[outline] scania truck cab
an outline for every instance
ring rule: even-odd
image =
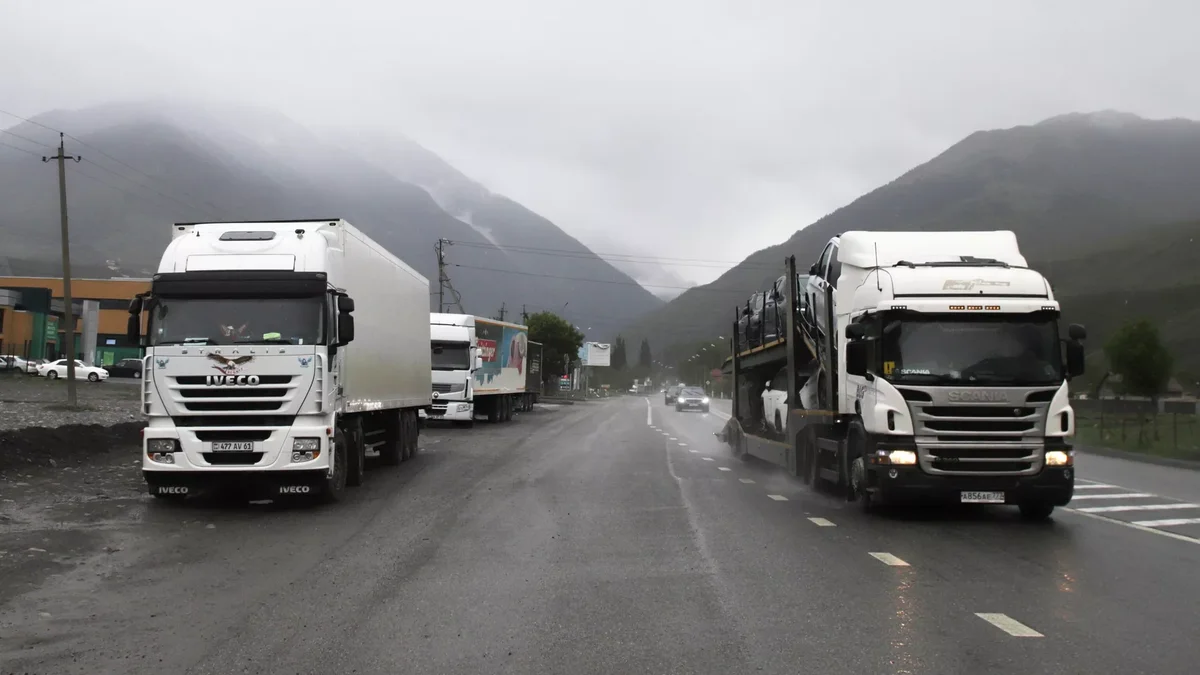
[[[1060,336],[1058,304],[1045,277],[1027,266],[1012,232],[995,232],[847,232],[832,240],[809,273],[806,311],[789,317],[795,327],[786,355],[792,375],[789,392],[816,385],[817,410],[790,405],[788,431],[795,470],[810,480],[834,482],[867,509],[886,502],[925,498],[970,503],[1016,504],[1027,517],[1040,518],[1070,501],[1073,493],[1073,452],[1069,443],[1076,426],[1068,395],[1068,379],[1083,373],[1083,326],[1072,326]],[[741,377],[754,377],[756,363],[742,358]]]

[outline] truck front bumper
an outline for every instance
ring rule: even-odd
[[[1065,506],[1073,497],[1075,467],[1045,467],[1039,474],[1028,476],[991,476],[929,475],[916,466],[904,466],[892,465],[875,467],[874,485],[884,502],[927,501],[960,503],[964,492],[1003,492],[1005,504],[1044,503],[1056,506]]]
[[[420,418],[435,421],[441,420],[458,422],[471,421],[474,417],[473,403],[468,401],[441,401],[435,400],[430,408],[430,412],[420,411]]]
[[[185,470],[181,471],[143,471],[149,493],[166,495],[187,496],[217,490],[233,489],[242,492],[253,498],[273,499],[283,497],[299,497],[320,494],[327,474],[327,470],[248,471],[208,470],[201,471]]]

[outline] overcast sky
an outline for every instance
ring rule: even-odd
[[[211,95],[271,106],[306,124],[393,128],[414,138],[493,190],[518,200],[585,241],[597,229],[635,241],[638,249],[676,259],[741,260],[938,153],[974,130],[1032,123],[1063,112],[1118,109],[1150,117],[1200,117],[1199,3],[1192,1],[918,1],[660,0],[585,2],[578,0],[254,0],[187,2],[160,0],[0,0],[0,107],[22,115],[149,95]],[[695,281],[709,281],[721,271],[712,268],[673,268]]]

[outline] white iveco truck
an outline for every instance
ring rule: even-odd
[[[1071,325],[1065,340],[1059,333],[1059,306],[1045,277],[1027,266],[1012,232],[855,232],[833,238],[809,271],[806,288],[789,288],[789,311],[786,337],[768,348],[734,352],[729,365],[739,389],[732,418],[723,433],[736,455],[756,455],[783,465],[809,482],[829,481],[866,508],[888,501],[927,497],[964,503],[1013,504],[1028,518],[1043,518],[1072,499],[1074,414],[1068,399],[1068,379],[1084,373],[1083,326]],[[781,443],[755,415],[754,401],[781,366],[786,366],[788,423]],[[787,279],[795,279],[795,259],[790,258]],[[816,401],[815,409],[804,409],[796,400]]]
[[[429,317],[432,372],[433,403],[427,415],[430,419],[452,421],[465,426],[471,426],[476,414],[486,415],[490,422],[511,421],[514,412],[531,410],[537,391],[527,386],[532,371],[540,378],[541,345],[529,342],[527,326],[462,314],[430,313]]]
[[[431,404],[427,280],[344,220],[177,224],[148,293],[131,302],[130,339],[140,339],[143,313],[146,325],[142,404],[149,421],[144,433],[143,474],[152,496],[178,498],[209,488],[235,487],[268,497],[307,495],[336,501],[348,486],[362,483],[367,450],[378,452],[383,464],[396,465],[417,452],[418,412]]]

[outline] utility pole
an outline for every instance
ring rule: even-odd
[[[506,310],[505,303],[502,302],[502,305],[499,311],[498,321],[505,321]]]
[[[69,236],[65,162],[68,158],[77,162],[81,161],[81,156],[69,156],[65,154],[64,136],[60,131],[60,144],[57,155],[53,157],[43,157],[43,162],[56,160],[58,166],[63,280],[64,324],[68,405],[74,408],[77,404],[75,373],[75,348],[74,344],[75,318],[73,312],[73,302],[71,290],[71,274],[69,248]]]
[[[439,284],[438,296],[439,300],[438,313],[444,313],[444,292],[446,281],[444,247],[445,239],[439,238],[435,246],[435,250],[437,257]]]
[[[525,305],[523,303],[521,312],[522,320],[522,325],[528,325],[528,318],[529,316]]]

